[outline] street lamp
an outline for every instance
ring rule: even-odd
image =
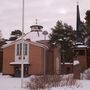
[[[23,45],[24,41],[23,37],[24,35],[24,0],[22,0],[22,39],[21,37],[22,41],[22,55],[21,68],[21,88],[23,88],[23,76],[24,70],[22,69],[24,69],[23,65],[24,67],[23,62],[23,58],[24,54],[23,56],[23,51],[24,47],[23,49],[24,45],[23,47],[24,43]]]

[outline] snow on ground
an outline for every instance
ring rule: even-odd
[[[21,86],[21,79],[19,78],[13,78],[9,76],[5,75],[1,76],[3,75],[0,75],[0,90],[23,90],[27,90],[24,88],[22,89]],[[25,82],[25,80],[23,81]],[[24,83],[24,84],[25,84],[26,83]]]
[[[0,90],[28,90],[25,88],[21,88],[21,79],[19,78],[15,78],[8,75],[4,75],[0,74]],[[58,88],[54,87],[49,90],[74,90],[72,89],[77,90],[90,90],[90,80],[80,80],[79,83],[78,87],[75,86],[71,87],[64,87],[66,86],[62,87],[56,87]],[[26,83],[26,82],[31,79],[29,78],[24,78],[24,87]],[[48,90],[48,89],[47,88],[47,90]]]
[[[75,86],[71,87],[60,87],[54,88],[54,87],[50,89],[53,90],[90,90],[90,81],[88,80],[82,80],[78,82],[80,83],[78,87]]]

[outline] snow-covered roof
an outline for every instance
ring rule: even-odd
[[[84,43],[80,42],[76,42],[76,45],[82,45]]]
[[[73,65],[78,65],[79,63],[79,61],[78,60],[74,60]]]
[[[43,47],[43,48],[47,48],[47,46],[36,41],[41,41],[41,40],[44,40],[44,38],[45,38],[45,40],[49,40],[49,35],[44,36],[42,31],[39,31],[39,32],[31,32],[31,31],[26,34],[25,34],[23,38],[24,40],[30,40],[29,42],[31,43]],[[9,46],[15,43],[15,42],[20,41],[22,37],[20,37],[16,40],[15,41],[9,41],[7,42],[8,43],[3,46],[2,48],[4,48]],[[45,37],[46,37],[46,38]]]
[[[24,42],[28,42],[29,43],[43,48],[47,48],[47,49],[49,48],[45,45],[38,42],[35,42],[24,40]],[[1,48],[5,48],[14,44],[21,41],[21,39],[11,42],[8,43],[2,46],[4,47]]]
[[[4,48],[14,44],[16,42],[14,41],[6,41],[7,44],[3,45],[2,48]]]
[[[44,40],[44,37],[43,32],[27,32],[29,33],[25,34],[24,39],[29,39],[34,42],[37,41]],[[49,40],[48,34],[46,37],[46,40]],[[18,38],[18,39],[22,39],[20,38],[22,37]]]
[[[64,64],[74,64],[72,63],[66,62]],[[64,63],[60,63],[62,64]]]
[[[7,44],[9,44],[15,41],[6,41]]]
[[[86,48],[88,46],[84,45],[79,45],[76,47],[81,48]]]

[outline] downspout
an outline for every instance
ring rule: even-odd
[[[44,75],[46,75],[46,49],[44,47]]]

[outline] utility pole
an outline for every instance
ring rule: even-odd
[[[23,83],[24,71],[24,65],[23,61],[24,53],[23,55],[24,43],[24,37],[23,39],[24,33],[24,0],[22,0],[22,39],[21,37],[22,41],[22,55],[21,68],[21,88],[23,88]]]

